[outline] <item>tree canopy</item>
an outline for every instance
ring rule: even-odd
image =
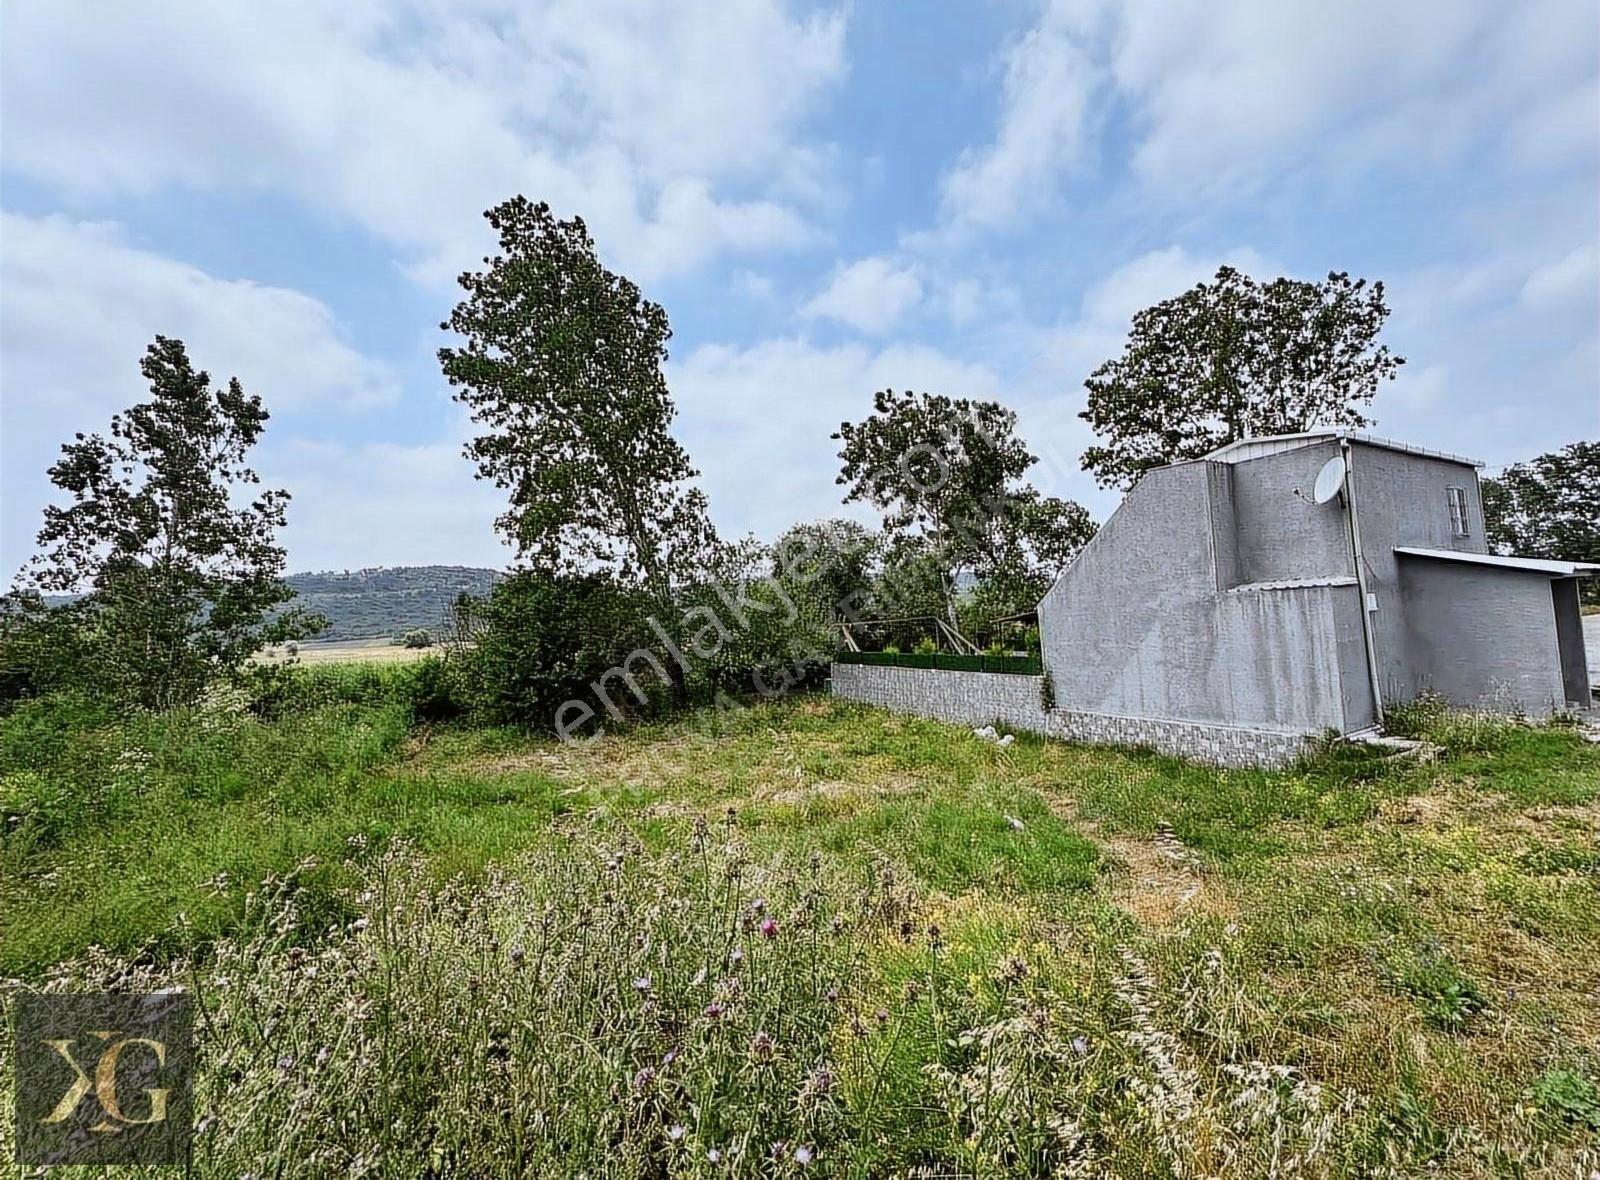
[[[1600,563],[1600,441],[1580,441],[1507,468],[1497,477],[1481,480],[1487,537],[1494,551],[1551,559]]]
[[[237,669],[263,645],[313,634],[320,621],[299,611],[278,612],[295,592],[281,579],[286,556],[276,539],[290,497],[286,491],[256,489],[261,480],[246,462],[269,417],[259,396],[245,394],[237,378],[215,388],[206,372],[194,370],[181,341],[157,336],[140,363],[153,397],[112,418],[110,436],[76,434],[48,475],[72,503],[47,507],[37,541],[41,551],[21,576],[9,633],[43,610],[42,593],[86,594],[60,612],[46,629],[56,656],[68,649],[62,625],[68,618],[81,672],[132,704],[161,709],[190,701],[219,673]]]
[[[885,390],[875,394],[874,412],[860,423],[843,422],[833,438],[841,442],[839,483],[847,487],[845,502],[864,501],[881,511],[886,534],[902,543],[915,540],[943,573],[944,595],[951,622],[956,622],[955,590],[958,574],[969,570],[980,579],[1028,577],[1021,585],[1047,583],[1093,533],[1093,524],[1081,505],[1042,495],[1021,479],[1036,460],[1017,433],[1017,414],[996,402],[953,398],[941,395]]]
[[[1199,457],[1220,446],[1250,436],[1301,432],[1317,426],[1369,426],[1365,413],[1382,381],[1393,378],[1404,360],[1377,339],[1389,312],[1382,285],[1334,271],[1321,283],[1281,278],[1262,284],[1232,267],[1222,266],[1213,280],[1136,313],[1122,356],[1105,361],[1087,378],[1088,404],[1082,416],[1101,440],[1086,450],[1081,463],[1103,486],[1128,487],[1148,468]]]
[[[530,566],[548,571],[604,568],[644,585],[658,602],[668,599],[673,584],[691,571],[712,539],[704,494],[690,483],[698,474],[669,430],[675,413],[663,372],[671,332],[664,308],[644,298],[636,284],[604,267],[582,219],[557,220],[547,204],[517,196],[485,214],[499,236],[499,252],[481,272],[462,274],[458,280],[466,295],[442,327],[459,335],[462,344],[438,350],[442,372],[482,432],[466,446],[479,474],[509,492],[509,506],[496,523]]]

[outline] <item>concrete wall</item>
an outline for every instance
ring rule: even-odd
[[[1349,721],[1348,699],[1360,699],[1365,678],[1364,654],[1351,646],[1349,625],[1358,595],[1351,585],[1218,591],[1218,569],[1239,559],[1224,529],[1234,505],[1223,463],[1195,462],[1159,469],[1144,476],[1040,605],[1044,662],[1053,675],[1059,707],[1068,711],[1302,733],[1358,728],[1366,720]],[[1282,469],[1284,480],[1294,480],[1317,467],[1308,461]],[[1324,525],[1307,526],[1325,536]]]
[[[1582,708],[1590,708],[1592,702],[1578,590],[1578,579],[1564,578],[1552,581],[1551,587],[1556,623],[1558,651],[1560,655],[1562,676],[1567,702]]]
[[[1230,466],[1239,559],[1235,583],[1354,576],[1355,570],[1344,509],[1338,499],[1318,505],[1312,499],[1316,477],[1325,464],[1340,453],[1337,442],[1329,440]]]
[[[1549,576],[1542,574],[1403,556],[1399,559],[1395,583],[1405,645],[1399,662],[1405,678],[1385,685],[1387,701],[1406,700],[1425,691],[1437,692],[1459,707],[1544,715],[1564,707],[1565,695]]]
[[[1421,652],[1411,635],[1403,602],[1397,546],[1430,548],[1479,553],[1488,552],[1477,476],[1474,468],[1458,463],[1352,443],[1351,491],[1360,526],[1362,554],[1369,589],[1378,607],[1371,615],[1380,684],[1386,701],[1409,699],[1423,670],[1411,661],[1411,652]],[[1451,486],[1466,488],[1470,536],[1453,537],[1446,489]]]
[[[1142,747],[1212,765],[1238,768],[1283,766],[1295,761],[1315,739],[1310,735],[1267,731],[1240,727],[1112,715],[1059,709],[1045,713],[1040,704],[1041,677],[834,663],[830,676],[834,696],[973,727],[996,723],[1058,739],[1084,743]]]

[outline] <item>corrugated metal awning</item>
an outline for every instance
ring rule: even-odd
[[[1411,547],[1395,547],[1394,552],[1401,555],[1451,561],[1542,574],[1555,577],[1586,576],[1600,574],[1600,564],[1511,556]]]

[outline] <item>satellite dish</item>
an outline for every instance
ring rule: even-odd
[[[1330,501],[1342,491],[1346,476],[1346,462],[1343,456],[1334,456],[1323,465],[1316,478],[1313,493],[1313,499],[1316,504],[1324,504]]]

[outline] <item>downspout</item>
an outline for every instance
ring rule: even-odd
[[[1347,437],[1341,437],[1340,446],[1345,465],[1344,502],[1355,572],[1360,598],[1360,614],[1374,710],[1374,723],[1381,726],[1383,721],[1383,707],[1370,605],[1371,599],[1362,551],[1358,518],[1354,503],[1353,450]]]

